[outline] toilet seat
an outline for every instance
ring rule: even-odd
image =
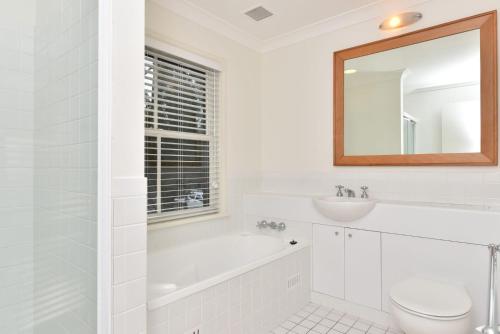
[[[393,307],[396,307],[408,313],[416,316],[419,317],[427,319],[445,321],[450,321],[462,319],[468,316],[470,312],[457,316],[448,317],[436,316],[420,313],[416,312],[405,307],[397,303],[393,300],[391,298],[391,301],[393,305]]]
[[[405,311],[418,316],[430,319],[443,320],[454,320],[466,317],[470,312],[472,306],[472,302],[465,288],[417,278],[414,278],[400,282],[391,289],[390,297],[393,304]]]

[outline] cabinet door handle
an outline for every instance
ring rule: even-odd
[[[352,238],[352,234],[350,232],[348,235],[349,238]]]
[[[337,230],[335,233],[335,236],[338,236],[339,234],[339,232]]]

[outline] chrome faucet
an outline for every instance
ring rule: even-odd
[[[286,224],[282,222],[281,223],[277,223],[273,221],[269,222],[265,221],[267,220],[264,220],[257,222],[256,227],[260,229],[266,228],[268,227],[271,229],[279,231],[283,231],[286,230]]]
[[[335,188],[337,188],[337,192],[336,196],[338,197],[342,197],[344,196],[342,190],[345,187],[341,185],[336,185]]]
[[[356,196],[354,190],[353,190],[349,188],[345,188],[344,190],[347,195],[348,198],[355,198]]]
[[[266,228],[269,225],[267,221],[266,220],[262,220],[262,221],[257,222],[256,227],[260,229]]]
[[[369,197],[368,192],[367,194],[368,187],[366,186],[362,186],[361,188],[362,192],[361,197],[363,199],[368,199]]]
[[[277,229],[278,231],[282,231],[286,230],[286,224],[282,222],[278,224]]]

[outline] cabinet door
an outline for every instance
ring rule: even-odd
[[[332,226],[313,224],[313,290],[322,293],[339,298],[344,298],[344,228]]]
[[[345,291],[345,296],[346,300],[376,309],[381,309],[381,252],[380,233],[350,229],[346,228],[345,231],[345,278],[346,282]]]

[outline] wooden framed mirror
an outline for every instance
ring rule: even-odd
[[[497,73],[497,11],[482,14],[340,51],[334,53],[334,164],[340,166],[397,165],[498,165]]]

